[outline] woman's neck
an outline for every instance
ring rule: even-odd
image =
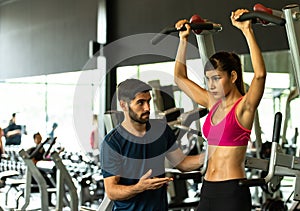
[[[234,93],[233,93],[224,97],[225,98],[222,98],[221,102],[219,106],[220,106],[220,108],[225,110],[232,107],[237,100],[241,97],[243,96],[238,92],[238,93],[236,92]]]

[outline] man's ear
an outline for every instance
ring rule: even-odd
[[[120,107],[121,107],[123,111],[127,111],[128,109],[128,103],[126,101],[122,100],[120,100]]]
[[[234,70],[232,70],[231,73],[231,82],[234,83],[235,83],[235,82],[237,79],[237,72]]]

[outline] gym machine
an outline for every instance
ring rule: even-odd
[[[294,67],[294,73],[298,91],[300,88],[300,14],[299,5],[293,4],[294,5],[289,5],[283,8],[284,17],[286,21],[286,29],[290,50],[291,56]]]
[[[245,166],[248,168],[253,168],[268,172],[264,178],[250,179],[241,180],[239,185],[251,187],[256,186],[263,186],[271,193],[276,191],[280,187],[280,183],[283,176],[294,177],[296,178],[295,182],[294,193],[294,200],[297,201],[297,206],[299,205],[300,197],[300,157],[283,153],[281,148],[279,144],[280,134],[280,130],[282,115],[280,112],[277,112],[275,116],[273,135],[272,142],[270,159],[269,160],[252,157],[247,157],[246,159]],[[268,202],[268,205],[263,206],[270,206],[271,202]],[[292,210],[294,210],[295,206]]]
[[[50,145],[48,149],[44,154],[44,158],[47,158],[50,152],[50,150],[55,143],[56,138],[52,140],[49,138],[38,145],[34,151],[30,155],[23,149],[19,151],[19,154],[25,163],[26,165],[26,172],[25,195],[24,193],[25,202],[21,209],[22,210],[28,210],[27,208],[30,202],[30,198],[32,183],[32,178],[34,178],[38,185],[39,191],[41,195],[41,206],[40,210],[45,211],[49,210],[48,196],[48,192],[54,190],[49,190],[47,183],[39,168],[34,163],[32,159],[45,144],[50,142]],[[77,189],[74,184],[72,179],[61,159],[56,151],[55,151],[50,154],[51,159],[47,162],[47,168],[52,168],[56,167],[56,182],[55,186],[56,194],[56,210],[62,211],[65,201],[63,201],[65,194],[65,189],[66,187],[70,196],[70,206],[71,210],[77,211],[78,209],[79,202],[77,193]]]
[[[51,158],[54,162],[57,169],[57,188],[56,192],[57,200],[56,210],[60,210],[59,211],[63,209],[63,199],[66,193],[65,186],[67,187],[68,192],[70,195],[70,207],[72,211],[78,211],[79,201],[77,191],[77,189],[74,184],[72,178],[68,172],[59,155],[56,151],[55,151],[51,153]]]
[[[246,167],[252,169],[257,169],[268,172],[264,178],[241,181],[240,185],[253,186],[261,186],[269,193],[273,193],[280,188],[280,182],[284,176],[292,177],[296,177],[294,192],[294,201],[296,201],[290,209],[291,210],[296,210],[299,205],[300,197],[299,193],[300,189],[299,176],[300,175],[299,168],[299,157],[289,154],[284,153],[279,142],[279,135],[280,129],[274,132],[271,148],[270,159],[268,160],[250,157],[246,157]],[[285,6],[281,11],[270,9],[260,4],[254,5],[255,14],[262,13],[270,14],[282,20],[280,26],[285,25],[293,65],[293,69],[296,83],[296,92],[299,92],[300,54],[300,18],[299,5],[295,4]],[[287,209],[283,203],[279,203],[275,200],[267,200],[262,206],[262,210],[270,210],[276,208],[284,210]],[[281,114],[275,114],[280,118]],[[281,127],[274,125],[274,131],[276,127]]]
[[[1,154],[0,169],[0,186],[1,192],[5,192],[5,204],[3,205],[7,206],[8,204],[8,198],[11,190],[15,189],[18,193],[21,189],[20,188],[24,183],[25,185],[25,178],[24,180],[23,175],[25,172],[25,165],[20,157],[17,152],[19,150],[19,146],[11,145],[5,147],[5,154]],[[19,195],[15,196],[16,201],[15,201],[17,206],[18,206],[20,197],[22,195]]]
[[[174,99],[174,93],[177,91],[181,91],[177,86],[173,85],[169,85],[161,86],[159,80],[148,81],[148,83],[152,88],[152,93],[153,101],[155,109],[155,118],[160,119],[164,119],[173,130],[177,138],[179,147],[180,147],[184,154],[192,155],[197,154],[202,151],[203,146],[203,142],[201,134],[202,133],[196,134],[198,136],[193,136],[191,132],[187,131],[188,127],[193,123],[197,131],[201,131],[200,119],[205,116],[209,111],[205,108],[200,108],[197,103],[192,102],[193,106],[192,110],[185,112],[184,108],[180,108],[176,107],[176,103]],[[183,139],[185,134],[187,134],[187,140]]]
[[[277,10],[265,7],[264,5],[260,4],[256,4],[254,7],[254,12],[252,13],[256,14],[254,15],[261,14],[263,15],[268,14],[278,19],[279,22],[276,21],[276,25],[277,24],[282,26],[285,25],[286,32],[290,50],[291,57],[293,65],[293,69],[297,87],[298,91],[300,87],[300,14],[299,5],[297,4],[286,5],[286,6],[282,8],[282,11]],[[248,18],[246,15],[244,18]],[[267,22],[264,23],[268,23],[268,20]]]
[[[24,196],[25,202],[21,208],[21,210],[26,210],[29,205],[32,185],[32,177],[37,182],[40,194],[41,194],[41,210],[45,210],[49,209],[48,198],[48,189],[47,191],[48,186],[45,179],[40,171],[32,160],[34,156],[38,153],[41,148],[43,148],[44,144],[48,143],[49,139],[48,139],[43,142],[39,144],[36,148],[30,155],[23,149],[19,150],[19,154],[23,160],[26,166],[26,170],[25,177],[26,179],[24,191]]]

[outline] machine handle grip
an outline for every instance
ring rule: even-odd
[[[286,20],[277,16],[275,16],[271,14],[265,12],[259,11],[255,11],[253,12],[249,12],[242,14],[238,20],[239,21],[253,20],[252,21],[253,23],[257,23],[258,22],[257,19],[258,19],[272,23],[277,25],[284,26],[286,22]]]
[[[261,179],[244,179],[239,181],[239,185],[242,186],[250,187],[257,186],[261,186],[266,184],[266,182],[264,178],[259,178]]]
[[[277,112],[275,115],[274,121],[273,134],[272,138],[272,142],[276,142],[279,143],[280,136],[281,124],[282,120],[282,116],[281,112]]]
[[[53,146],[56,142],[57,137],[55,137],[51,140],[53,141],[51,142],[49,147],[45,153],[44,152],[43,159],[48,159],[48,158],[50,155],[50,150],[51,150]]]
[[[212,23],[210,22],[205,22],[201,23],[189,23],[189,26],[190,24],[192,30],[214,30],[218,31],[222,30],[222,29],[221,25]],[[186,30],[186,27],[183,27],[179,29],[177,29],[174,27],[167,27],[162,30],[162,31],[155,35],[153,39],[151,41],[152,44],[155,45],[161,41],[167,35],[173,32],[184,31]]]

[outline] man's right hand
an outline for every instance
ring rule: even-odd
[[[161,188],[163,185],[171,181],[173,181],[173,178],[167,177],[160,178],[156,177],[150,177],[152,173],[152,171],[151,169],[143,175],[140,179],[138,183],[136,184],[137,188],[144,191],[147,190],[153,190]]]
[[[131,198],[142,192],[146,191],[147,190],[155,190],[160,188],[164,185],[171,181],[173,181],[173,178],[166,177],[162,178],[155,177],[151,177],[152,171],[151,169],[145,173],[139,180],[137,184],[131,185],[121,185],[119,184],[120,178],[120,176],[113,176],[104,178],[104,184],[108,197],[112,200],[126,200]]]

